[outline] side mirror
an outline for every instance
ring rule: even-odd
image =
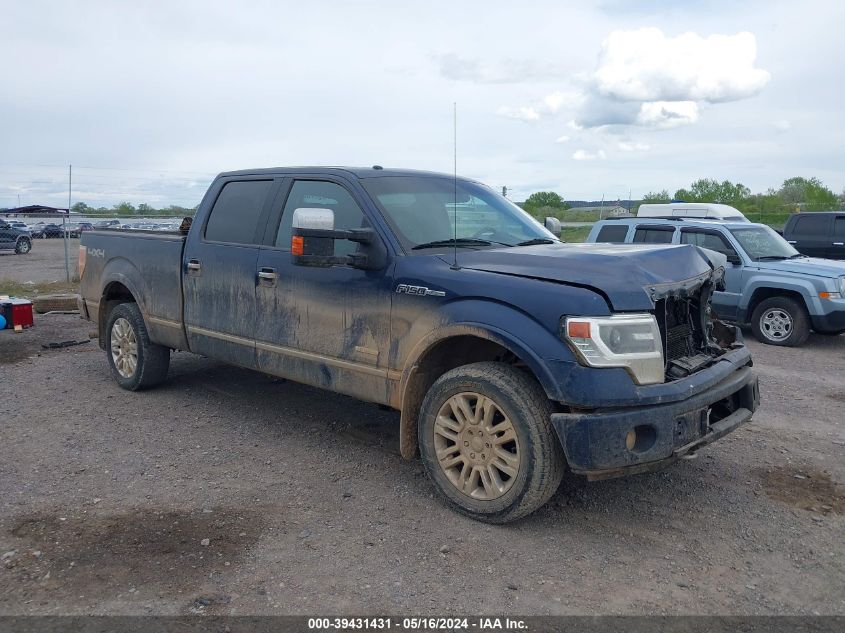
[[[386,262],[386,251],[372,229],[366,228],[350,230],[334,230],[334,210],[323,208],[296,208],[293,213],[292,222],[291,252],[294,265],[321,267],[328,267],[338,265],[345,265],[366,270],[381,270]],[[360,252],[342,256],[334,256],[334,241],[342,239],[361,244]]]
[[[555,236],[559,237],[562,229],[561,222],[557,218],[553,217],[546,217],[544,224],[545,228],[554,234]]]
[[[725,253],[727,260],[727,262],[733,265],[741,265],[742,262],[740,257],[735,253]]]

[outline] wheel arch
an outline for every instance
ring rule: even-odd
[[[106,349],[107,344],[106,329],[111,312],[115,306],[124,303],[139,303],[137,298],[138,294],[132,283],[122,275],[115,275],[108,280],[104,285],[100,298],[98,314],[98,325],[99,341],[101,349]]]
[[[431,385],[443,374],[457,367],[477,362],[490,361],[502,362],[519,367],[540,384],[546,394],[551,398],[555,391],[553,378],[539,358],[520,341],[513,336],[489,326],[480,326],[473,323],[450,326],[446,331],[440,331],[416,347],[419,351],[402,375],[399,391],[401,395],[400,416],[400,452],[404,458],[410,459],[417,455],[417,426],[421,404]]]
[[[792,299],[799,302],[809,314],[810,310],[805,297],[803,293],[794,289],[762,286],[755,289],[749,301],[746,311],[744,320],[748,322],[752,320],[754,312],[761,302],[774,297],[783,297]]]

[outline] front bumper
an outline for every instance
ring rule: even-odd
[[[570,469],[591,479],[603,479],[658,470],[722,437],[750,419],[760,401],[758,379],[751,366],[744,366],[733,372],[717,384],[684,400],[648,406],[596,409],[589,412],[552,414],[552,421],[561,441]]]
[[[824,314],[814,315],[810,315],[813,330],[823,333],[835,333],[845,331],[845,309]]]

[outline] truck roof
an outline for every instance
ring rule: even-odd
[[[352,175],[360,179],[402,176],[449,178],[454,178],[454,174],[449,174],[423,170],[388,168],[376,165],[368,167],[333,166],[303,166],[262,168],[239,170],[219,173],[218,177],[253,175],[307,174],[320,173],[318,174]],[[475,182],[474,180],[459,176],[457,180]]]
[[[624,223],[647,224],[664,225],[677,223],[680,226],[703,226],[707,227],[720,226],[724,226],[728,228],[748,228],[751,226],[762,226],[761,224],[740,220],[726,220],[711,218],[665,217],[664,218],[652,217],[622,217],[618,218],[607,218],[599,222],[604,223]]]

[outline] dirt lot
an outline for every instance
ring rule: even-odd
[[[812,337],[805,349],[778,349],[751,342],[765,402],[751,424],[662,473],[594,483],[570,475],[549,505],[526,520],[504,527],[483,526],[450,512],[436,499],[419,461],[406,462],[398,454],[398,415],[346,398],[227,366],[184,353],[174,354],[168,383],[144,394],[121,391],[110,379],[105,358],[94,342],[57,350],[42,350],[41,343],[87,339],[88,325],[73,316],[38,316],[36,327],[21,334],[0,331],[0,390],[4,402],[0,433],[0,614],[225,614],[388,613],[641,614],[686,613],[737,614],[845,614],[845,416],[845,337]]]
[[[66,281],[66,276],[63,239],[33,239],[31,252],[25,255],[17,255],[8,251],[0,251],[0,280],[6,279],[20,283],[33,282],[47,282]],[[68,239],[68,254],[70,274],[72,278],[76,275],[78,255],[79,239]]]

